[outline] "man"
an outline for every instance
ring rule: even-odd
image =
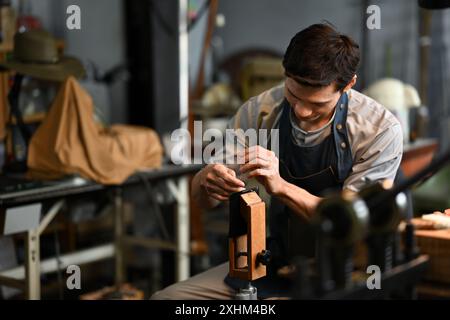
[[[314,236],[308,227],[308,221],[314,214],[314,209],[327,191],[346,191],[357,192],[367,184],[386,179],[395,180],[401,159],[403,146],[402,130],[399,122],[389,111],[372,99],[352,89],[356,82],[360,55],[358,45],[346,35],[340,34],[328,24],[315,24],[299,32],[292,39],[283,58],[286,78],[284,84],[273,88],[246,102],[232,119],[229,128],[279,129],[279,155],[261,146],[251,146],[245,150],[245,162],[237,172],[257,179],[271,196],[269,215],[270,237],[267,245],[275,254],[276,268],[286,265],[291,257],[299,254],[313,258],[315,247]],[[226,263],[156,293],[154,299],[230,299],[235,293],[233,282],[227,277],[228,267]],[[192,186],[195,201],[204,207],[212,207],[227,199],[231,193],[243,190],[246,184],[237,177],[235,171],[222,163],[208,165],[195,176]]]

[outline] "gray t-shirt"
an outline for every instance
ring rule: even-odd
[[[347,119],[347,125],[348,135],[353,161],[351,173],[344,182],[343,188],[357,192],[363,188],[366,184],[387,179],[394,180],[401,161],[403,150],[403,137],[400,123],[394,115],[379,103],[357,91],[353,89],[348,92],[349,100]],[[282,112],[281,103],[284,98],[284,83],[266,91],[259,95],[250,99],[242,105],[236,114],[229,122],[228,128],[246,130],[250,128],[259,129],[272,129],[278,127]],[[294,121],[293,132],[294,141],[300,146],[306,146],[319,143],[331,133],[331,126],[332,120],[322,128],[313,132],[306,132],[300,129]]]
[[[296,145],[305,147],[309,147],[320,144],[324,140],[331,134],[333,120],[334,121],[336,110],[334,112],[331,118],[327,124],[320,128],[316,130],[312,131],[306,131],[300,128],[296,120],[295,115],[291,108],[290,116],[290,120],[292,128],[292,136],[293,140]]]

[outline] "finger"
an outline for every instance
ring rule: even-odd
[[[241,180],[237,178],[235,172],[232,170],[230,169],[233,173],[226,171],[219,175],[219,177],[223,179],[227,184],[233,187],[245,187],[245,183]]]
[[[233,187],[245,187],[245,183],[236,177],[236,176],[233,170],[226,167],[226,166],[222,165],[218,165],[213,167],[211,172],[205,176],[208,182],[213,182],[219,178],[223,178],[227,183]],[[234,174],[231,173],[232,170]]]
[[[245,149],[245,152],[248,153],[254,153],[267,154],[271,154],[272,152],[272,151],[263,147],[259,145],[257,145]]]
[[[248,173],[248,177],[251,178],[255,177],[268,176],[272,175],[272,171],[271,170],[261,169],[256,169],[254,170],[253,170]]]
[[[256,161],[260,160],[268,162],[272,160],[268,157],[267,157],[264,155],[253,153],[248,155],[245,160],[245,164],[250,163],[256,163]]]
[[[210,198],[211,197],[219,201],[226,201],[230,198],[228,197],[223,196],[216,194],[210,194]]]
[[[243,188],[242,186],[233,184],[228,182],[221,177],[219,176],[213,175],[210,175],[206,176],[206,183],[209,185],[214,186],[221,189],[225,192],[237,192],[242,190]]]
[[[227,172],[234,177],[236,177],[236,173],[234,169],[228,168]],[[237,169],[240,167],[236,166]]]
[[[251,146],[246,149],[249,152],[255,152],[253,151],[259,152],[263,152],[268,151],[267,149],[259,145],[253,145],[255,146]]]
[[[216,185],[209,183],[208,182],[205,186],[205,188],[208,194],[211,195],[215,194],[216,195],[227,197],[229,196],[229,193]]]
[[[240,171],[241,173],[245,173],[252,170],[260,168],[263,169],[270,169],[270,168],[272,164],[270,161],[268,161],[261,159],[255,159],[255,160],[242,166],[241,165]]]
[[[244,156],[244,158],[246,163],[251,162],[256,160],[254,159],[262,159],[267,161],[271,161],[275,155],[272,151],[262,148],[255,148],[251,150],[249,149]]]
[[[248,147],[240,151],[237,152],[238,156],[242,156],[243,157],[249,154],[261,152],[263,152],[258,150],[260,150],[260,146],[257,145],[255,146]]]
[[[223,178],[218,178],[215,184],[218,187],[222,189],[227,192],[231,193],[235,192],[239,192],[245,189],[243,188],[245,187],[231,185],[226,182]]]

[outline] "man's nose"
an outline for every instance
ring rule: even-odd
[[[304,118],[309,117],[312,113],[312,109],[311,109],[307,107],[303,104],[297,102],[295,105],[295,114],[299,116],[300,117]]]

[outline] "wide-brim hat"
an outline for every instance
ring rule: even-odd
[[[13,58],[4,62],[0,62],[0,66],[17,72],[26,75],[39,79],[54,81],[64,81],[67,77],[72,76],[78,78],[82,78],[85,74],[85,69],[79,60],[73,57],[59,55],[55,38],[49,33],[44,30],[41,29],[37,30],[32,30],[21,33],[16,33],[14,40]]]

